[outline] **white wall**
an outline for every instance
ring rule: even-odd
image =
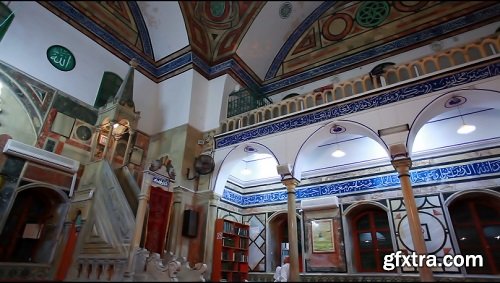
[[[220,118],[224,119],[227,112],[227,97],[230,92],[234,90],[234,86],[235,82],[232,77],[226,74],[213,79],[209,83],[208,95],[206,120],[205,122],[204,131],[208,131],[212,129],[220,127]]]
[[[14,20],[0,43],[0,59],[31,76],[88,104],[93,105],[100,85],[103,73],[110,70],[123,78],[127,72],[129,67],[127,63],[121,60],[86,36],[56,16],[36,2],[21,2],[11,1],[9,7],[15,14]],[[140,129],[151,135],[154,129],[150,125],[155,118],[154,111],[148,111],[151,106],[151,99],[144,99],[149,96],[156,97],[158,91],[155,83],[136,71],[134,85],[134,98],[137,110],[141,112]],[[75,57],[76,65],[74,69],[68,72],[60,71],[51,65],[47,59],[46,54],[47,49],[53,45],[61,45],[69,49]]]
[[[193,70],[193,86],[190,104],[190,114],[189,121],[190,125],[201,131],[203,131],[205,127],[205,123],[210,115],[214,115],[219,112],[213,113],[208,112],[208,104],[210,100],[208,91],[209,89],[209,84],[208,80],[198,73],[197,71]]]
[[[157,105],[159,112],[155,113],[156,120],[154,122],[155,133],[161,132],[189,123],[190,108],[193,76],[194,69],[191,69],[162,82],[158,85],[159,89],[159,93]]]

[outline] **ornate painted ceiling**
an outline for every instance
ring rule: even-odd
[[[138,58],[140,71],[154,81],[159,82],[193,67],[208,79],[228,73],[245,86],[251,86],[263,94],[269,95],[371,62],[377,61],[403,51],[430,43],[434,41],[496,21],[500,15],[500,3],[485,1],[237,1],[40,1],[39,3],[126,62],[133,58]]]

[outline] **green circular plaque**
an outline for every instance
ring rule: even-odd
[[[64,71],[70,71],[75,67],[76,63],[74,55],[66,48],[62,46],[58,45],[53,45],[47,49],[47,59],[53,66],[59,70]]]
[[[362,3],[357,12],[355,17],[358,24],[363,27],[367,28],[376,27],[381,23],[388,17],[390,12],[390,8],[389,4],[385,1],[368,1]]]

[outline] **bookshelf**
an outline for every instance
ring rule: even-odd
[[[244,224],[224,219],[216,219],[215,228],[215,234],[213,256],[212,281],[217,282],[243,282],[244,280],[248,280],[248,262],[249,230],[249,226]]]

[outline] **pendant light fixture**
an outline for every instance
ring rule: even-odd
[[[465,97],[459,96],[454,96],[447,101],[445,105],[446,108],[456,107],[459,113],[460,118],[462,123],[460,127],[455,131],[459,134],[468,134],[473,132],[476,128],[476,126],[471,124],[467,124],[465,121],[460,108],[467,100]]]
[[[462,125],[457,129],[457,133],[460,134],[468,134],[474,132],[476,128],[476,126],[471,124],[466,124],[460,110],[460,106],[459,104],[458,109],[462,123]]]
[[[251,174],[252,174],[252,169],[251,171],[248,167],[248,162],[250,161],[245,161],[244,159],[241,161],[245,162],[245,167],[241,172],[242,175],[247,176]],[[254,147],[250,146],[246,146],[244,149],[247,155],[246,158],[248,158],[250,154],[257,152],[257,151]]]
[[[333,125],[330,130],[330,133],[335,135],[335,141],[336,147],[335,151],[333,151],[331,155],[336,158],[340,158],[346,155],[346,153],[342,150],[340,149],[338,139],[338,134],[345,132],[346,129],[344,127],[337,125]]]

